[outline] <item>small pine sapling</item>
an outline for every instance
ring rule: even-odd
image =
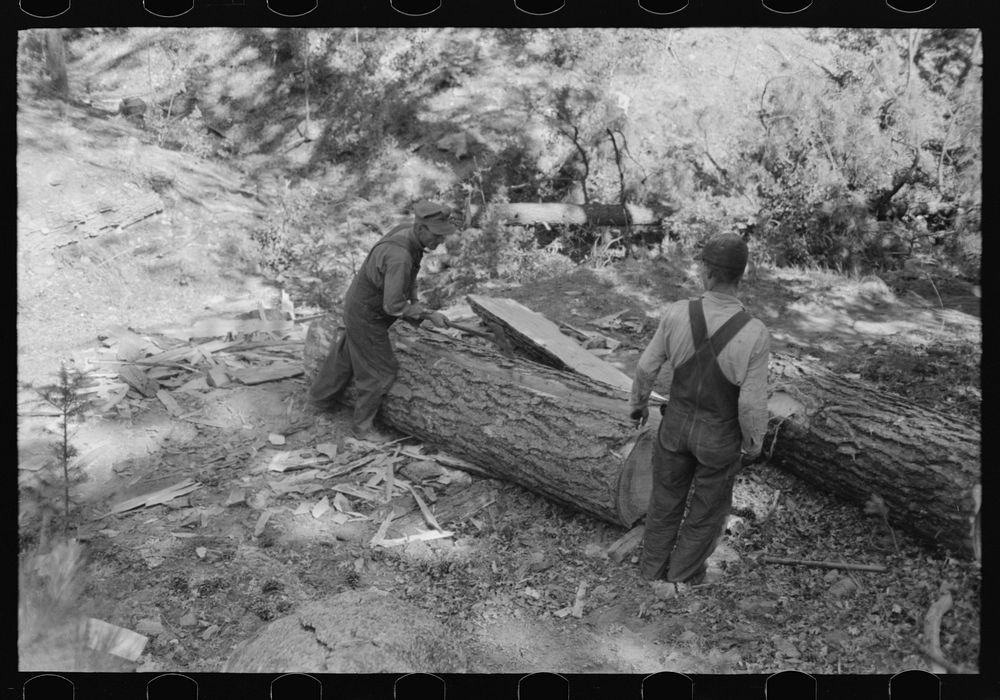
[[[70,521],[71,487],[83,479],[82,470],[73,462],[79,451],[71,442],[73,424],[83,422],[92,400],[83,391],[92,382],[86,373],[62,362],[56,383],[33,388],[43,402],[57,411],[58,425],[51,431],[57,433],[57,440],[52,446],[53,458],[29,489],[33,494],[43,515],[43,522],[47,522],[52,516],[52,508],[49,504],[56,500],[54,490],[61,487],[63,534],[68,535]]]

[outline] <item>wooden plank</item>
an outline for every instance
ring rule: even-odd
[[[148,641],[148,637],[127,629],[93,618],[87,618],[83,623],[83,632],[89,648],[114,655],[135,662],[141,655]]]
[[[627,393],[631,392],[632,378],[589,352],[561,331],[558,325],[547,318],[512,299],[487,297],[482,295],[468,295],[467,299],[474,310],[487,321],[495,322],[510,330],[514,342],[534,354],[542,353],[550,366],[578,373]]]
[[[107,515],[121,513],[138,508],[163,504],[171,500],[188,494],[201,487],[200,483],[190,479],[186,479],[168,487],[120,502],[114,506]]]
[[[260,367],[254,367],[230,372],[231,378],[246,385],[253,385],[295,377],[304,373],[304,366],[300,363],[283,363]]]
[[[335,484],[331,489],[375,503],[379,503],[379,494],[367,490],[361,487],[355,486],[351,484]]]

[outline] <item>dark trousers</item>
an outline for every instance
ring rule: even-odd
[[[353,378],[357,395],[354,406],[354,430],[362,432],[370,429],[383,398],[396,379],[398,365],[388,335],[388,327],[380,324],[362,323],[349,323],[346,328],[339,329],[335,340],[309,391],[310,400],[316,404],[328,407],[341,398]]]
[[[663,579],[674,582],[687,582],[700,580],[706,569],[705,562],[715,549],[724,533],[725,522],[731,506],[733,485],[741,466],[740,453],[741,433],[736,419],[720,423],[672,410],[668,407],[660,426],[659,437],[654,445],[652,491],[646,519],[640,573],[647,580]],[[688,513],[683,517],[690,488],[693,492]]]

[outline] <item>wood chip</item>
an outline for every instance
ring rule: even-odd
[[[228,507],[241,504],[246,502],[246,494],[245,489],[239,488],[231,490],[224,505]]]
[[[380,546],[385,541],[384,537],[394,516],[394,512],[392,508],[388,508],[385,516],[377,531],[369,543],[371,547]]]
[[[414,498],[427,524],[436,530],[443,531],[443,528],[438,523],[434,516],[417,492],[413,487],[409,487],[410,492]]]
[[[205,381],[208,386],[220,388],[232,383],[228,374],[221,367],[214,367],[208,371],[205,377]]]
[[[155,397],[159,387],[157,382],[146,375],[146,373],[139,369],[134,365],[123,365],[119,370],[119,376],[124,382],[137,391],[143,396],[147,398]]]
[[[118,626],[93,618],[87,618],[83,623],[83,635],[87,641],[87,646],[92,649],[108,653],[130,661],[135,661],[140,657],[148,641],[148,637]]]
[[[402,546],[414,542],[428,541],[445,538],[452,537],[454,533],[450,531],[441,530],[441,531],[432,530],[394,539],[384,539],[379,542],[379,546],[386,547]]]
[[[268,440],[271,444],[280,446],[285,444],[286,440],[285,436],[278,433],[270,433],[268,436]]]
[[[312,507],[306,502],[301,502],[293,512],[293,515],[303,515],[309,513]]]
[[[348,499],[343,494],[338,492],[334,497],[333,502],[333,506],[339,511],[345,512],[350,510],[352,505]]]
[[[201,487],[200,483],[190,479],[186,479],[168,487],[137,497],[128,499],[113,506],[110,512],[101,517],[114,514],[118,514],[142,507],[149,507],[166,503],[171,500],[188,494]]]
[[[638,547],[642,540],[644,533],[644,525],[638,525],[630,530],[606,549],[606,556],[616,563],[620,563],[627,556]]]
[[[329,498],[325,496],[319,502],[315,504],[311,510],[312,518],[317,519],[330,510]]]
[[[329,443],[323,443],[316,445],[314,449],[318,452],[325,455],[331,460],[335,460],[337,456],[338,450],[337,444],[331,442]]]
[[[581,581],[576,592],[576,598],[572,608],[571,614],[576,618],[581,618],[583,614],[584,601],[587,587],[586,581]]]
[[[304,366],[300,363],[276,363],[265,367],[255,367],[234,371],[230,374],[234,380],[246,385],[253,385],[295,377],[304,374]]]
[[[254,527],[253,536],[258,537],[262,534],[272,514],[270,510],[263,512],[258,519]]]
[[[175,416],[180,415],[181,409],[179,405],[167,391],[163,390],[159,390],[156,394],[157,397],[167,410],[170,415]]]

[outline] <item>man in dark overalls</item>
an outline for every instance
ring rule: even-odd
[[[648,417],[648,399],[661,367],[668,361],[673,368],[673,379],[653,451],[652,491],[646,519],[640,570],[643,579],[695,585],[706,581],[706,561],[721,539],[731,504],[734,480],[742,465],[755,461],[760,455],[768,418],[766,395],[770,337],[762,321],[751,318],[735,295],[748,259],[747,245],[738,234],[722,234],[709,239],[700,256],[701,278],[705,291],[700,298],[669,304],[653,338],[639,360],[632,391],[631,418],[640,427]],[[689,490],[693,488],[688,515],[683,518]]]
[[[451,209],[446,205],[423,201],[414,205],[414,223],[398,225],[374,245],[345,295],[342,330],[334,342],[309,391],[310,402],[318,408],[333,409],[353,377],[357,392],[352,433],[357,438],[380,437],[373,427],[373,422],[383,397],[395,381],[398,365],[388,335],[389,327],[399,318],[416,325],[428,319],[436,326],[443,327],[448,323],[443,314],[426,309],[417,300],[416,279],[425,250],[434,250],[448,236],[456,232],[456,228],[449,220]]]

